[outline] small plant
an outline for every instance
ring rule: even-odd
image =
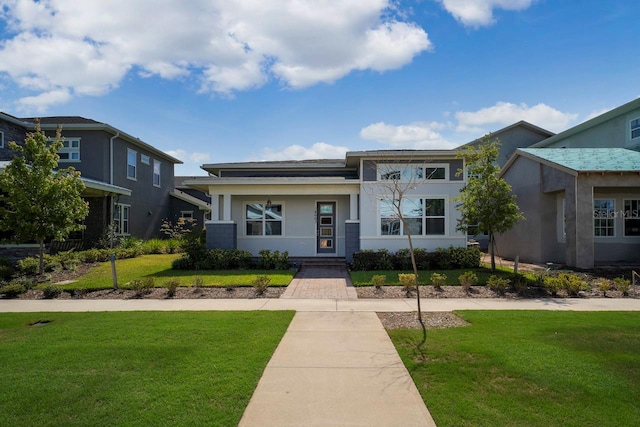
[[[513,274],[511,282],[511,288],[517,295],[522,296],[526,294],[528,287],[527,279],[524,275],[520,274]]]
[[[381,286],[385,284],[386,280],[386,275],[373,275],[371,280],[373,284],[377,290],[381,290]]]
[[[62,290],[60,286],[49,284],[42,288],[43,293],[43,297],[46,299],[53,299],[58,297],[62,294]]]
[[[581,277],[576,274],[561,273],[559,276],[563,282],[564,288],[570,296],[575,296],[579,295],[580,291],[584,291],[588,289],[586,282]]]
[[[608,279],[604,278],[600,278],[595,281],[595,283],[598,289],[602,292],[603,296],[606,296],[606,294],[611,288],[611,281]]]
[[[196,276],[194,280],[194,286],[196,287],[200,287],[204,285],[204,281],[202,277],[200,276]]]
[[[151,290],[151,289],[155,287],[155,278],[151,277],[147,277],[141,280],[134,280],[130,282],[130,288],[135,291],[137,296],[142,296],[140,295],[148,294]]]
[[[0,287],[0,294],[4,296],[4,298],[10,299],[17,298],[21,294],[25,292],[26,290],[25,286],[19,283],[10,283]]]
[[[499,295],[503,295],[509,287],[510,283],[510,279],[500,277],[495,275],[491,275],[487,281],[487,284],[490,289]]]
[[[552,296],[556,296],[559,290],[563,289],[563,282],[561,278],[556,276],[544,276],[544,287]]]
[[[417,277],[415,274],[411,274],[399,273],[398,275],[398,279],[407,295],[409,297],[411,293],[415,288],[417,284]]]
[[[467,272],[462,273],[458,278],[461,285],[466,293],[468,293],[471,291],[471,287],[477,284],[478,282],[478,278],[475,272],[471,271],[467,271]]]
[[[259,276],[254,279],[252,284],[258,295],[262,295],[267,289],[270,283],[270,277],[264,275],[260,276]]]
[[[446,284],[447,276],[444,274],[434,272],[434,273],[431,274],[430,279],[431,283],[436,289],[440,289]]]
[[[630,280],[623,277],[618,277],[613,279],[616,289],[621,292],[624,296],[628,296],[628,294],[630,287],[631,282]]]
[[[179,279],[175,278],[171,279],[169,279],[165,284],[166,289],[167,287],[167,296],[172,299],[175,295],[177,289],[180,285],[180,283]]]

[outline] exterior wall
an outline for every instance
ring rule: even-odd
[[[170,217],[171,211],[170,192],[174,184],[174,168],[172,163],[153,154],[120,138],[116,138],[114,142],[114,184],[132,190],[131,196],[120,196],[114,202],[131,206],[130,211],[131,220],[129,225],[131,235],[142,238],[161,237],[159,231],[163,220]],[[135,150],[137,159],[137,176],[135,180],[127,178],[127,149]],[[153,159],[161,161],[161,174],[160,188],[153,185]],[[141,159],[142,153],[150,158],[150,165],[142,164]]]
[[[318,196],[314,195],[302,196],[274,196],[270,197],[273,204],[283,204],[283,236],[247,236],[245,222],[245,204],[250,203],[266,203],[265,196],[261,195],[249,196],[232,196],[231,219],[237,226],[237,249],[250,251],[254,256],[258,256],[260,250],[264,249],[286,251],[292,256],[299,257],[311,257],[316,256],[316,202],[336,202],[336,253],[327,256],[345,257],[345,223],[349,218],[350,205],[348,196],[342,195],[336,196],[326,195]]]
[[[109,149],[109,139],[111,135],[105,131],[87,130],[78,131],[76,130],[66,130],[62,127],[62,138],[80,138],[80,161],[59,160],[59,168],[73,167],[80,172],[83,177],[109,183],[109,160],[110,156]],[[46,130],[46,135],[50,137],[55,137],[55,131]]]
[[[416,189],[406,191],[405,197],[441,197],[445,199],[446,208],[445,235],[421,236],[412,236],[414,247],[426,249],[430,251],[439,247],[460,246],[466,246],[467,238],[465,234],[456,230],[457,221],[460,215],[456,208],[457,202],[451,200],[457,196],[464,183],[460,181],[447,182],[416,184]],[[360,198],[360,246],[362,250],[375,250],[385,248],[392,252],[408,248],[407,235],[392,236],[380,235],[379,202],[380,198],[389,198],[391,189],[383,184],[369,183],[363,183]]]
[[[26,130],[22,127],[10,122],[0,119],[0,131],[3,135],[0,135],[0,161],[12,160],[14,152],[8,148],[8,144],[11,140],[19,144],[23,144],[26,134]]]
[[[182,211],[189,211],[193,212],[193,217],[195,220],[195,227],[200,229],[203,228],[206,220],[205,218],[204,211],[200,210],[198,206],[195,206],[189,203],[174,197],[170,197],[171,215],[166,219],[168,219],[175,223],[180,216]]]
[[[359,221],[347,221],[345,225],[345,254],[346,262],[353,262],[353,254],[360,250],[360,225]]]
[[[206,247],[209,249],[244,249],[242,248],[238,248],[237,243],[237,224],[232,223],[214,222],[210,221],[205,223],[206,233]]]
[[[630,121],[636,119],[640,118],[640,109],[636,109],[628,113],[624,114],[558,141],[548,146],[548,148],[584,148],[640,148],[640,139],[638,138],[631,140],[630,135]]]
[[[501,143],[500,150],[497,161],[499,166],[502,167],[514,153],[517,148],[526,148],[547,138],[547,135],[543,135],[525,127],[516,126],[498,134],[496,134]]]

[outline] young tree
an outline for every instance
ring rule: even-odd
[[[419,285],[418,284],[418,273],[411,231],[412,225],[406,215],[412,213],[417,214],[416,210],[424,209],[424,207],[411,202],[414,200],[405,196],[416,188],[419,180],[426,179],[421,174],[425,173],[424,165],[407,160],[393,161],[393,166],[379,165],[378,167],[382,180],[377,183],[381,188],[383,197],[380,203],[391,221],[388,225],[393,233],[403,233],[407,238],[415,283],[418,320],[422,328],[423,336],[420,346],[426,342],[426,326],[422,317]],[[394,224],[402,224],[402,227],[394,227]]]
[[[59,158],[57,152],[62,148],[61,129],[57,129],[55,141],[50,142],[37,122],[34,133],[28,133],[23,147],[11,141],[8,146],[16,152],[16,156],[0,175],[0,229],[13,232],[13,238],[20,242],[36,241],[39,245],[39,274],[43,273],[44,241],[49,238],[62,242],[70,233],[85,228],[79,223],[88,215],[88,203],[82,199],[81,194],[85,187],[78,172],[73,168],[57,169]]]
[[[491,141],[488,133],[477,147],[468,146],[458,151],[458,156],[464,159],[467,167],[467,182],[456,199],[459,203],[457,207],[461,214],[458,220],[457,229],[469,233],[470,231],[476,234],[487,233],[489,237],[489,248],[491,255],[491,269],[495,272],[495,234],[504,232],[510,229],[520,220],[524,218],[517,205],[514,196],[511,192],[511,186],[503,179],[499,177],[500,169],[495,163],[498,156],[500,143],[497,138]],[[460,169],[459,174],[465,172]]]

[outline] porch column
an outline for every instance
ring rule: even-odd
[[[358,204],[358,193],[351,193],[350,196],[350,220],[354,220],[354,221],[359,219]]]
[[[227,193],[228,194],[223,194],[223,220],[226,221],[231,221],[231,195]]]
[[[569,239],[567,239],[567,251],[573,252],[574,258],[574,263],[568,264],[580,268],[588,269],[594,267],[594,239],[593,194],[593,186],[586,182],[581,176],[576,177],[575,196],[575,239],[571,248],[569,246]]]
[[[220,217],[219,212],[220,212],[219,199],[219,195],[217,194],[213,194],[209,193],[209,194],[211,201],[211,220],[214,221],[219,221]]]

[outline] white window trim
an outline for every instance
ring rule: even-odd
[[[140,157],[142,165],[143,164],[150,165],[150,157],[141,153]]]
[[[194,211],[181,211],[180,213],[180,217],[186,219],[194,219]],[[187,214],[190,216],[185,216],[185,214]]]
[[[424,201],[432,199],[440,199],[444,200],[444,216],[427,216],[425,212],[421,215],[423,234],[417,235],[412,234],[412,238],[419,238],[434,239],[447,237],[450,235],[449,230],[449,218],[450,214],[449,203],[449,197],[442,195],[413,195],[404,197],[402,199],[420,199]],[[404,225],[400,222],[400,234],[394,235],[396,234],[388,235],[382,234],[381,229],[382,222],[381,221],[381,204],[382,200],[391,199],[388,197],[379,197],[377,200],[377,236],[383,238],[405,238],[408,236],[404,234]],[[427,218],[444,218],[444,234],[426,234],[426,222]]]
[[[377,182],[384,182],[395,181],[390,179],[382,179],[382,176],[385,171],[390,171],[398,169],[401,173],[401,178],[397,182],[414,182],[418,183],[439,182],[450,182],[450,163],[434,163],[427,162],[423,163],[377,163]],[[402,169],[409,167],[415,167],[423,169],[423,174],[423,178],[419,179],[407,180],[402,179]],[[444,168],[444,179],[430,179],[426,178],[426,174],[424,171],[427,168]]]
[[[161,162],[155,159],[153,159],[152,184],[155,187],[161,188]],[[158,183],[155,182],[156,175],[158,176]],[[158,173],[156,174],[156,164],[158,167]]]
[[[640,139],[640,117],[638,117],[631,119],[629,122],[629,136],[631,141],[637,140]],[[631,127],[631,123],[636,120],[639,121],[639,126],[635,128],[633,128]],[[634,130],[637,130],[638,132],[638,136],[634,137],[633,136],[632,134]]]
[[[264,234],[266,227],[264,227],[266,220],[263,215],[262,221],[263,223],[263,234],[261,235],[251,235],[247,234],[247,220],[246,211],[247,205],[257,204],[264,205],[267,203],[263,200],[264,201],[248,201],[244,203],[242,215],[243,215],[243,226],[242,235],[247,238],[254,238],[258,239],[271,238],[280,238],[285,237],[285,203],[278,201],[272,201],[272,205],[282,205],[281,231],[281,235],[270,235]]]
[[[632,211],[629,215],[626,210],[626,202],[638,201],[639,209],[640,212],[640,196],[639,198],[635,198],[631,199],[629,198],[623,199],[622,208],[623,216],[622,220],[623,228],[623,232],[622,237],[626,239],[640,239],[640,236],[631,236],[626,234],[626,223],[627,215],[635,216],[640,214],[639,212]]]
[[[72,153],[78,153],[78,159],[60,159],[60,162],[71,163],[77,163],[81,161],[80,153],[81,145],[81,138],[77,137],[66,137],[62,139],[63,143],[68,141],[70,145],[74,141],[78,142],[78,148],[70,147],[64,147],[57,153],[69,153],[69,157],[71,157]]]
[[[608,198],[594,198],[593,201],[600,200],[613,200],[613,211],[612,211],[614,215],[613,220],[613,235],[609,236],[595,236],[595,223],[596,219],[594,210],[594,219],[592,223],[592,235],[594,239],[615,239],[617,235],[616,206],[616,198]]]
[[[119,230],[116,233],[116,235],[123,236],[127,236],[131,235],[131,205],[118,203],[114,207],[114,224],[116,221],[115,214],[118,207],[120,208],[119,213],[118,223],[120,224],[120,229],[122,229],[123,220],[124,214],[123,216],[124,209],[128,209],[128,219],[126,220],[127,224],[128,231],[126,233]]]
[[[133,180],[136,181],[137,179],[137,168],[138,170],[137,163],[138,163],[137,156],[137,152],[133,150],[128,148],[127,150],[126,165],[126,173],[127,179]],[[129,156],[132,152],[133,153],[135,158],[135,163],[136,164],[132,165],[129,163]],[[134,175],[132,178],[129,174],[129,166],[133,166],[134,168]]]
[[[4,148],[5,144],[4,143],[4,132],[2,131],[0,131],[0,148]]]

